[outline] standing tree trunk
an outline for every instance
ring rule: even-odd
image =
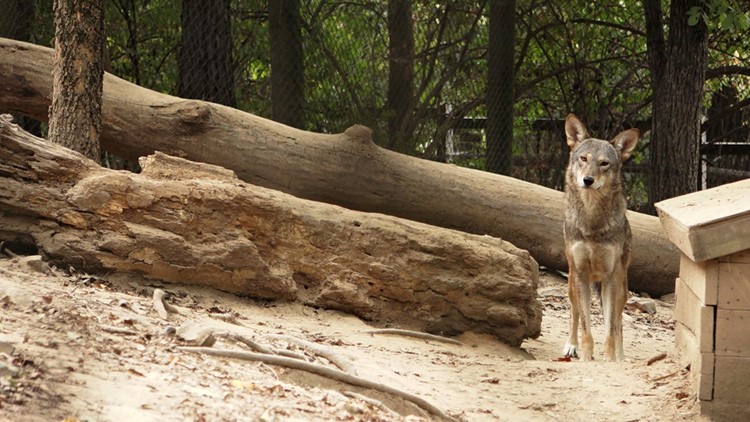
[[[700,110],[704,84],[707,55],[707,26],[701,19],[695,26],[688,23],[688,11],[694,7],[703,7],[703,0],[672,0],[670,7],[668,40],[663,36],[664,21],[659,0],[644,0],[646,22],[648,58],[653,96],[649,176],[649,212],[654,213],[653,204],[658,201],[696,191],[699,187]]]
[[[182,26],[182,37],[180,53],[178,59],[179,74],[178,91],[180,97],[205,100],[233,107],[237,105],[234,90],[234,75],[232,59],[231,14],[230,0],[182,0],[181,22]]]
[[[487,142],[485,169],[490,172],[509,175],[511,167],[513,136],[514,71],[515,35],[515,0],[499,0],[490,2],[488,65],[488,76],[486,92],[487,122],[486,134]]]
[[[55,60],[52,72],[53,76],[52,104],[50,109],[49,126],[49,140],[79,152],[97,162],[100,160],[101,109],[103,81],[104,13],[103,0],[54,0],[55,41]]]
[[[386,107],[389,127],[388,131],[389,137],[388,148],[396,151],[408,153],[413,152],[413,147],[409,143],[411,136],[408,126],[411,119],[411,112],[414,93],[414,72],[413,68],[414,56],[414,44],[412,10],[412,0],[388,0],[389,64],[389,72],[387,102]]]
[[[269,2],[268,8],[269,18],[269,32],[271,52],[271,84],[272,106],[272,119],[278,122],[301,129],[305,127],[304,64],[304,56],[301,35],[301,25],[298,0],[275,0]]]

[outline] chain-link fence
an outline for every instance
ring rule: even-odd
[[[376,142],[386,148],[432,160],[501,173],[560,190],[568,155],[562,123],[567,112],[576,112],[589,126],[593,135],[608,138],[627,127],[640,127],[643,136],[635,157],[624,168],[630,206],[636,209],[648,202],[648,176],[651,90],[646,60],[642,10],[619,2],[593,9],[587,2],[470,1],[364,0],[359,1],[289,0],[106,0],[107,69],[118,76],[148,88],[188,98],[206,99],[315,132],[339,132],[358,122],[374,129]],[[706,82],[700,186],[704,188],[750,176],[750,121],[745,95],[749,78],[727,75]],[[49,46],[53,43],[52,0],[10,0],[0,20],[0,35]],[[731,56],[735,67],[747,64],[750,46],[736,36]],[[711,65],[725,65],[726,56],[709,56]],[[571,17],[580,12],[588,14],[586,19]]]

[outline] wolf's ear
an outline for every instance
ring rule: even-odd
[[[610,142],[618,152],[620,155],[620,160],[623,161],[630,157],[637,144],[639,137],[639,129],[633,128],[622,132],[619,134]]]
[[[574,114],[570,114],[566,117],[565,124],[565,131],[567,139],[567,143],[570,149],[574,150],[578,143],[590,137],[585,127],[581,121]]]

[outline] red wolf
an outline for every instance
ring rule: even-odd
[[[570,156],[565,179],[566,208],[564,226],[565,250],[569,268],[568,295],[571,305],[569,338],[564,349],[564,356],[578,357],[578,327],[581,326],[581,358],[587,361],[593,359],[593,341],[590,322],[591,288],[593,284],[600,283],[601,300],[605,328],[604,361],[621,361],[623,357],[622,315],[628,295],[627,272],[631,256],[631,231],[626,215],[626,201],[623,195],[620,171],[622,163],[631,155],[638,141],[639,133],[637,129],[625,130],[609,141],[592,138],[580,120],[575,115],[571,114],[566,117],[565,129]]]

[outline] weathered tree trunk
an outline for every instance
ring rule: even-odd
[[[54,0],[55,26],[55,61],[52,71],[53,89],[51,106],[49,110],[49,139],[81,153],[94,160],[100,160],[101,107],[102,103],[104,28],[104,0]]]
[[[563,193],[499,175],[409,157],[368,144],[350,142],[352,138],[369,138],[369,132],[360,127],[350,128],[346,134],[326,135],[297,130],[238,110],[198,101],[188,101],[142,88],[108,74],[105,79],[102,141],[106,149],[124,158],[133,159],[159,151],[232,169],[242,180],[309,199],[340,205],[351,209],[383,213],[467,232],[500,237],[529,252],[541,265],[566,271],[562,233],[564,206]],[[2,90],[0,106],[42,119],[48,106],[50,49],[23,43],[0,39],[0,74]],[[679,260],[677,249],[662,235],[660,223],[656,217],[630,212],[628,216],[634,233],[633,262],[630,268],[629,281],[632,290],[658,296],[673,291]]]
[[[30,234],[43,253],[53,262],[63,262],[91,272],[133,272],[164,281],[205,285],[258,298],[300,301],[310,305],[352,313],[366,319],[397,324],[434,332],[457,334],[468,330],[490,333],[513,346],[540,334],[541,308],[536,298],[538,266],[528,253],[500,239],[455,231],[377,214],[357,212],[300,198],[240,182],[231,170],[158,154],[141,159],[142,174],[106,169],[76,153],[25,133],[0,117],[0,215],[0,232]],[[353,137],[346,141],[364,151],[375,147],[368,141]]]
[[[705,7],[705,2],[698,0],[674,0],[670,2],[669,33],[666,40],[664,34],[664,21],[661,11],[662,3],[658,0],[646,0],[644,4],[647,34],[647,49],[653,95],[653,111],[649,165],[649,199],[648,212],[655,213],[653,203],[695,191],[699,188],[700,163],[701,109],[704,91],[706,61],[708,54],[708,29],[702,18],[694,25],[688,24],[688,11],[692,8]]]

